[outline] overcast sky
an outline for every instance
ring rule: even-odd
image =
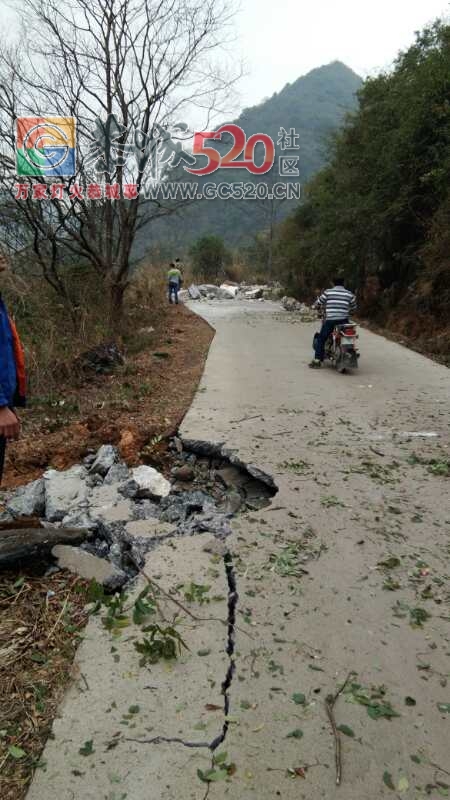
[[[342,61],[363,77],[375,74],[381,69],[389,68],[399,51],[406,49],[413,43],[415,32],[423,28],[438,17],[450,18],[450,2],[446,0],[235,0],[241,5],[234,21],[235,38],[226,48],[232,62],[242,61],[245,73],[237,85],[227,113],[221,115],[234,118],[244,107],[257,104],[310,70],[334,60]],[[0,4],[0,23],[4,31],[10,30],[17,34],[18,29],[13,11],[8,6],[20,6],[19,0],[10,0],[7,4]]]
[[[444,0],[241,0],[241,8],[236,20],[238,39],[236,46],[244,60],[247,74],[239,84],[240,106],[254,105],[317,66],[339,59],[364,77],[390,65],[399,51],[408,47],[414,41],[414,33],[439,16],[449,16],[450,4]]]

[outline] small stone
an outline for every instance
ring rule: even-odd
[[[243,499],[239,493],[235,491],[231,491],[226,495],[224,509],[225,513],[230,514],[236,514],[241,508],[243,503]]]
[[[122,570],[118,570],[115,566],[108,561],[100,558],[79,548],[72,547],[65,545],[56,545],[52,550],[53,556],[57,559],[59,567],[66,569],[74,573],[87,580],[95,580],[110,590],[114,590],[122,587],[127,580],[127,576]]]
[[[90,488],[95,488],[95,487],[103,484],[103,478],[98,474],[89,474],[86,479],[86,485]]]
[[[170,492],[171,486],[164,476],[155,469],[146,465],[142,465],[132,470],[132,477],[139,487],[137,496],[142,498],[159,499],[167,496]]]
[[[215,477],[218,477],[223,483],[228,488],[236,486],[240,487],[248,480],[248,476],[244,472],[233,466],[229,466],[215,470]]]
[[[118,491],[122,496],[129,499],[133,499],[137,497],[139,493],[140,489],[139,484],[132,478],[131,478],[119,486]]]
[[[43,479],[39,479],[27,485],[18,489],[6,504],[7,511],[15,517],[24,517],[43,516],[45,508],[45,483]]]
[[[122,463],[112,464],[105,477],[104,482],[105,485],[110,485],[116,483],[121,483],[128,480],[130,476],[130,471],[126,465]]]
[[[183,452],[183,445],[181,439],[178,437],[174,437],[172,441],[175,451],[180,454]]]
[[[245,299],[253,300],[262,298],[263,292],[263,288],[261,287],[262,288],[258,288],[248,291],[247,290],[244,294]]]
[[[80,510],[81,511],[76,511],[65,516],[62,521],[63,527],[76,528],[80,528],[92,532],[96,531],[97,525],[90,517],[86,511]]]
[[[196,285],[191,285],[188,289],[189,297],[194,300],[198,300],[201,298],[201,294],[199,290]]]
[[[159,516],[159,505],[155,502],[151,501],[147,499],[134,503],[134,510],[133,517],[135,520],[142,519],[154,518]]]
[[[186,465],[179,467],[174,469],[173,474],[175,478],[179,481],[184,482],[189,482],[193,480],[195,476],[195,472],[194,472],[193,468],[186,464]]]
[[[105,476],[113,465],[117,463],[119,457],[117,449],[111,445],[103,445],[97,452],[95,460],[90,468],[91,474],[98,474]]]

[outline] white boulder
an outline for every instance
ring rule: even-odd
[[[139,487],[136,497],[154,499],[160,499],[167,496],[170,492],[171,486],[170,482],[160,473],[155,469],[149,466],[143,465],[132,469],[132,477]]]

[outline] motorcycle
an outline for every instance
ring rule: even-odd
[[[357,340],[359,337],[356,324],[352,322],[343,324],[339,324],[335,326],[325,345],[325,359],[330,361],[332,365],[338,372],[342,374],[349,370],[358,369],[360,354],[357,349]],[[316,340],[320,333],[316,332],[313,345],[315,348]]]

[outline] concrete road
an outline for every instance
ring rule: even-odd
[[[449,748],[450,712],[450,506],[445,464],[449,462],[449,372],[444,367],[373,334],[361,332],[361,370],[348,377],[326,368],[314,372],[307,368],[314,325],[303,324],[270,304],[232,302],[194,306],[217,329],[201,385],[181,430],[183,437],[224,445],[274,478],[279,490],[270,507],[235,519],[225,560],[208,535],[168,541],[149,557],[147,570],[167,590],[190,581],[210,585],[214,603],[188,607],[196,620],[168,602],[162,609],[167,620],[180,610],[179,629],[189,648],[173,666],[161,664],[142,669],[132,643],[138,632],[129,628],[114,642],[96,618],[91,620],[77,658],[75,681],[66,698],[45,752],[46,772],[38,769],[28,800],[183,800],[341,798],[347,800],[440,797],[450,782]],[[324,700],[337,693],[348,678],[346,689],[336,700],[331,720]],[[79,754],[85,742],[92,742],[92,755]],[[219,764],[213,765],[208,744],[213,744]],[[336,759],[336,739],[342,751]]]

